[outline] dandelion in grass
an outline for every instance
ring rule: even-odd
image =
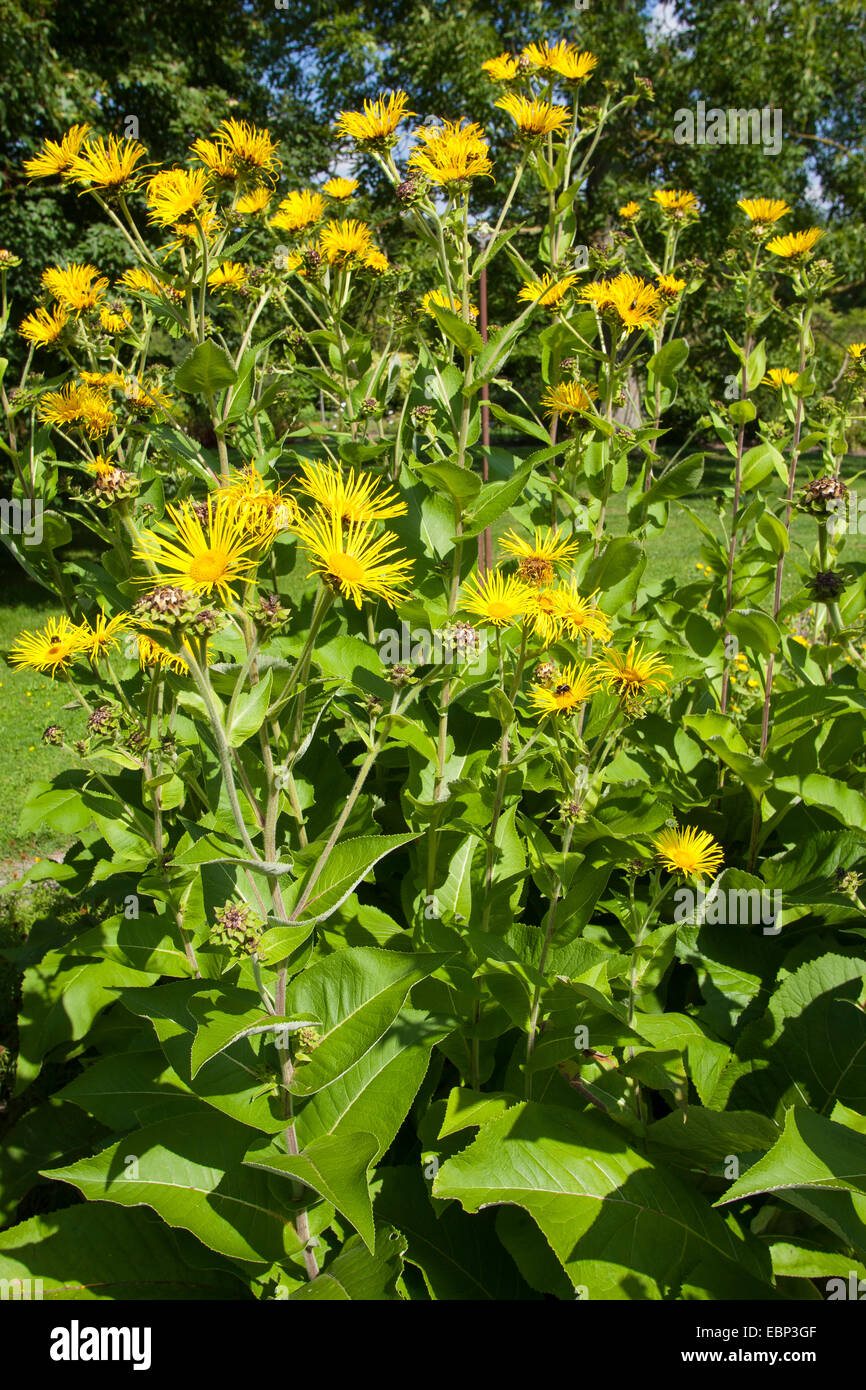
[[[101,190],[109,196],[123,192],[135,186],[139,176],[136,172],[136,167],[147,154],[145,147],[138,141],[109,135],[106,139],[96,137],[86,140],[63,174],[68,181],[82,184]]]
[[[146,634],[140,632],[137,636],[137,646],[139,665],[142,671],[155,668],[160,669],[168,669],[179,675],[185,676],[189,674],[188,664],[179,655],[172,653]]]
[[[422,127],[415,131],[415,138],[422,142],[410,152],[408,167],[419,171],[432,183],[448,188],[454,185],[464,184],[477,177],[493,177],[488,144],[482,128],[474,123],[463,124],[463,119],[455,122],[444,120],[441,126]]]
[[[411,580],[411,563],[399,548],[398,539],[391,531],[378,535],[370,524],[344,526],[338,516],[315,514],[298,520],[295,526],[296,534],[313,564],[313,571],[334,591],[353,601],[359,609],[363,599],[380,599],[395,607],[406,597],[406,589]]]
[[[150,178],[146,186],[145,196],[148,207],[148,220],[152,223],[165,227],[187,218],[199,208],[204,198],[208,182],[208,171],[204,169],[174,169],[161,171]]]
[[[795,384],[799,375],[797,371],[786,367],[770,369],[760,383],[780,391],[783,386],[791,386]]]
[[[344,267],[364,258],[373,248],[371,244],[371,232],[368,224],[352,219],[341,222],[328,221],[321,232],[319,238],[320,249],[332,266]]]
[[[575,381],[564,381],[550,388],[540,400],[547,416],[559,415],[565,417],[590,410],[592,401],[597,398],[598,393],[595,386]]]
[[[257,539],[247,534],[243,520],[232,502],[219,496],[208,496],[203,519],[194,505],[188,502],[167,509],[169,521],[162,523],[160,530],[149,530],[142,536],[140,545],[133,550],[134,557],[147,561],[156,570],[160,584],[174,585],[194,594],[211,594],[215,589],[224,603],[237,598],[234,586],[251,579],[257,562],[252,552],[259,550]],[[155,576],[151,575],[141,582],[152,583]]]
[[[783,199],[759,198],[747,198],[739,200],[737,206],[742,209],[751,222],[759,224],[772,224],[791,211],[789,206]]]
[[[208,285],[211,290],[218,293],[229,292],[236,292],[244,288],[247,282],[247,272],[242,264],[229,260],[224,262],[208,275]]]
[[[616,693],[626,709],[637,709],[645,698],[653,691],[664,692],[669,683],[663,678],[670,674],[671,669],[657,653],[645,652],[643,646],[633,639],[626,654],[613,651],[607,652],[597,661],[597,670],[606,683],[608,690]]]
[[[695,194],[685,190],[655,190],[651,196],[652,200],[659,206],[663,213],[677,220],[681,220],[690,215],[698,215],[698,201]]]
[[[359,187],[359,180],[337,176],[333,176],[322,186],[322,192],[329,198],[335,201],[345,201],[353,197]]]
[[[319,462],[302,461],[298,488],[312,498],[325,513],[340,520],[343,525],[365,525],[402,515],[407,512],[406,504],[393,489],[372,475],[356,475],[351,467],[345,479],[338,466]]]
[[[496,101],[495,105],[505,110],[513,119],[520,135],[533,143],[550,134],[560,134],[570,123],[571,117],[567,107],[537,99],[529,100],[524,96],[510,93]]]
[[[541,278],[524,284],[518,293],[518,300],[535,302],[550,310],[559,310],[565,296],[577,279],[577,275],[569,274],[557,278],[546,272]]]
[[[83,384],[68,382],[58,392],[47,392],[40,399],[38,406],[38,415],[43,422],[59,427],[74,425],[82,429],[90,439],[100,438],[108,432],[116,418],[107,399],[97,390]]]
[[[82,649],[94,664],[117,645],[121,634],[128,629],[131,620],[127,614],[119,614],[109,619],[101,609],[92,626],[86,619],[79,627],[79,631]]]
[[[244,215],[254,215],[266,212],[270,206],[271,198],[271,192],[267,185],[260,185],[251,189],[237,200],[234,211]]]
[[[484,61],[481,65],[481,69],[490,81],[494,83],[512,81],[519,75],[519,59],[504,51],[498,56]]]
[[[459,607],[476,618],[499,628],[508,627],[524,616],[531,594],[529,588],[514,576],[505,576],[501,571],[491,571],[484,574],[473,573],[463,586]]]
[[[24,171],[28,178],[62,176],[70,168],[91,128],[88,124],[76,124],[71,127],[58,142],[45,139],[39,153],[24,163]]]
[[[325,214],[327,207],[326,199],[319,193],[313,190],[298,190],[290,193],[279,203],[276,214],[270,220],[270,227],[295,234],[305,231],[318,223]]]
[[[99,277],[99,271],[90,264],[68,263],[64,267],[56,266],[47,268],[42,274],[41,282],[53,297],[71,312],[78,313],[95,307],[102,301],[109,284],[108,278]]]
[[[21,335],[36,347],[45,347],[56,343],[68,321],[69,312],[64,304],[56,304],[51,311],[41,306],[23,319],[18,330]]]
[[[422,310],[430,317],[436,319],[433,310],[434,305],[448,309],[457,314],[462,316],[462,303],[456,297],[450,296],[442,289],[434,289],[426,293],[422,300]],[[468,311],[472,319],[478,318],[478,307],[470,304]]]
[[[524,584],[545,585],[553,581],[555,569],[567,567],[578,549],[578,541],[562,538],[558,529],[537,528],[531,540],[519,535],[512,529],[500,539],[500,547],[510,557],[517,558],[519,562],[517,576]]]
[[[677,828],[666,828],[653,841],[659,861],[669,872],[685,878],[702,879],[708,876],[714,879],[724,860],[723,850],[708,832],[691,828]]]
[[[600,684],[598,674],[590,663],[570,664],[558,671],[548,684],[533,684],[530,694],[530,702],[542,717],[570,718],[598,689]]]
[[[9,652],[9,659],[12,664],[43,672],[55,678],[58,672],[64,672],[82,651],[82,638],[80,630],[67,616],[49,619],[41,630],[35,631],[25,630],[19,634]]]
[[[578,592],[576,581],[572,578],[568,584],[555,589],[553,595],[556,612],[565,634],[571,638],[581,640],[592,638],[606,644],[611,640],[612,630],[608,617],[601,611],[593,600],[595,596],[585,597]]]
[[[344,111],[338,114],[335,128],[338,134],[352,139],[362,145],[389,147],[395,143],[397,129],[402,121],[417,114],[408,109],[408,96],[403,90],[386,95],[382,92],[375,101],[365,100],[363,110],[359,112]]]
[[[795,259],[805,260],[809,257],[817,244],[824,234],[822,229],[814,227],[804,231],[782,235],[772,238],[767,244],[767,249],[774,254],[784,259],[790,260]]]

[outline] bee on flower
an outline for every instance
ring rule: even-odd
[[[658,288],[629,273],[623,273],[609,281],[592,282],[580,288],[579,297],[590,303],[601,313],[609,313],[629,333],[636,329],[646,330],[654,327],[662,311],[663,301]]]
[[[571,718],[601,686],[597,672],[591,663],[585,662],[579,664],[570,664],[557,671],[550,681],[543,684],[533,684],[530,693],[530,702],[541,717]]]
[[[520,536],[512,529],[500,540],[500,547],[509,556],[518,559],[517,577],[523,583],[536,586],[546,586],[554,580],[556,569],[567,568],[578,549],[578,541],[562,538],[558,529],[546,528],[536,528],[532,541]]]
[[[9,659],[12,664],[49,674],[53,680],[59,672],[63,674],[83,650],[81,630],[66,616],[48,619],[43,629],[36,631],[24,630],[18,635],[9,652]]]

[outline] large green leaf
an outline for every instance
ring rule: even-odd
[[[252,992],[221,986],[195,993],[189,1001],[189,1012],[198,1024],[190,1055],[192,1079],[196,1076],[204,1064],[242,1038],[260,1034],[280,1034],[279,1043],[288,1035],[302,1028],[318,1024],[320,1020],[308,1013],[275,1015],[266,1013],[259,999]]]
[[[313,1141],[298,1155],[289,1154],[274,1147],[250,1150],[244,1160],[246,1165],[289,1178],[297,1179],[329,1201],[357,1230],[372,1253],[375,1241],[372,1206],[368,1184],[368,1168],[378,1154],[378,1140],[369,1133],[346,1132],[336,1135],[325,1135]]]
[[[194,1094],[178,1077],[168,1064],[162,1050],[150,1048],[101,1057],[90,1063],[58,1093],[58,1097],[72,1102],[115,1132],[139,1127],[189,1110],[197,1104]]]
[[[795,1188],[823,1191],[846,1191],[866,1196],[866,1136],[803,1107],[793,1107],[786,1112],[784,1131],[772,1148],[732,1185],[716,1205],[720,1206],[761,1193],[774,1193]]]
[[[378,1232],[375,1253],[371,1254],[358,1236],[350,1237],[338,1254],[316,1278],[289,1295],[291,1301],[390,1301],[398,1299],[396,1284],[402,1273],[406,1239],[390,1228],[384,1227]]]
[[[180,365],[175,374],[175,384],[178,390],[212,396],[219,390],[234,383],[238,375],[226,350],[211,340],[207,340],[197,346]]]
[[[297,900],[305,905],[291,915],[293,921],[312,923],[324,919],[334,912],[376,864],[389,853],[418,837],[412,834],[369,835],[338,842],[328,858],[322,872],[313,880],[315,868],[311,868],[301,884]]]

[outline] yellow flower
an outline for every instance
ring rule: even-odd
[[[533,539],[529,540],[510,530],[500,541],[500,547],[506,554],[519,560],[518,578],[523,582],[535,585],[544,585],[550,583],[557,568],[567,567],[578,549],[578,541],[561,538],[559,530],[536,528]]]
[[[181,675],[189,675],[189,666],[179,655],[173,654],[149,636],[140,632],[137,636],[137,643],[139,664],[142,671],[155,667],[167,668]]]
[[[363,599],[379,598],[394,606],[405,598],[405,587],[411,580],[411,562],[398,550],[396,534],[389,532],[377,536],[371,526],[349,524],[345,530],[339,517],[316,515],[297,521],[295,530],[313,565],[313,571],[333,590],[351,599],[359,609]]]
[[[618,213],[619,217],[625,221],[631,221],[640,213],[640,206],[635,200],[631,200],[619,208]]]
[[[238,200],[235,206],[235,212],[246,215],[253,215],[267,211],[271,198],[270,189],[265,185],[259,185],[251,189]]]
[[[390,269],[390,264],[385,254],[374,247],[366,253],[362,259],[362,267],[377,274],[383,274]]]
[[[206,169],[178,169],[160,171],[148,181],[145,194],[148,207],[148,221],[164,227],[176,223],[197,210],[202,202],[206,191],[209,175]]]
[[[59,142],[44,139],[40,153],[24,163],[24,171],[29,178],[44,177],[51,177],[64,174],[68,170],[79,151],[85,137],[91,128],[88,124],[76,124],[69,129]]]
[[[405,119],[418,113],[407,110],[409,98],[405,92],[399,91],[386,96],[382,92],[375,101],[365,100],[363,112],[339,112],[335,128],[338,134],[349,137],[360,143],[392,145],[395,141],[395,133],[399,124]]]
[[[610,310],[616,313],[628,333],[636,328],[645,329],[653,326],[661,313],[662,303],[658,289],[638,277],[624,272],[611,281],[593,282],[580,288],[579,297],[594,304],[599,311]]]
[[[120,634],[130,626],[130,617],[126,614],[120,614],[108,619],[103,609],[100,612],[92,626],[86,619],[78,628],[82,650],[86,652],[93,664],[104,654],[116,645]]]
[[[237,164],[231,147],[224,142],[198,138],[191,147],[191,153],[198,158],[217,179],[223,182],[232,182],[238,178]]]
[[[137,140],[121,138],[111,135],[106,138],[89,138],[64,172],[64,177],[71,182],[86,184],[112,194],[133,186],[137,180],[135,167],[147,154],[145,147]]]
[[[462,119],[455,122],[444,120],[441,126],[420,127],[414,134],[422,143],[411,151],[408,162],[409,169],[418,169],[433,183],[446,187],[467,182],[475,177],[492,177],[489,149],[482,127],[474,123],[463,125]]]
[[[670,274],[662,274],[657,277],[656,286],[663,297],[675,298],[679,294],[686,288],[686,281],[678,278],[674,275]]]
[[[320,221],[326,212],[327,206],[326,199],[318,192],[311,190],[292,191],[280,203],[276,214],[270,221],[269,225],[280,230],[296,233],[306,230]]]
[[[36,347],[44,347],[56,342],[68,320],[68,311],[65,305],[59,303],[49,312],[46,308],[40,307],[23,319],[19,328],[19,333]]]
[[[501,628],[509,626],[524,615],[530,596],[529,588],[514,576],[505,576],[499,571],[491,571],[483,575],[474,572],[464,585],[460,608],[477,618]]]
[[[597,66],[598,60],[591,52],[579,52],[575,45],[561,40],[552,46],[546,42],[529,44],[523,51],[522,56],[530,61],[536,70],[555,74],[569,83],[583,83]]]
[[[229,152],[235,172],[242,174],[255,172],[259,174],[273,172],[278,166],[276,155],[276,145],[268,131],[243,121],[230,118],[223,121],[213,135]]]
[[[79,374],[80,380],[87,385],[92,386],[112,387],[124,385],[125,379],[122,373],[113,370],[108,372],[100,372],[83,370]]]
[[[162,287],[152,274],[144,268],[134,267],[126,270],[117,282],[118,286],[133,292],[142,292],[159,295]]]
[[[350,179],[343,177],[333,176],[323,185],[322,192],[333,200],[340,201],[346,200],[352,197],[359,187],[359,181],[355,179]]]
[[[132,314],[130,310],[124,307],[119,308],[100,305],[100,324],[104,331],[114,334],[122,333],[128,329],[132,322]]]
[[[571,273],[556,279],[549,273],[545,273],[541,278],[524,284],[518,293],[518,300],[534,301],[547,308],[555,310],[559,308],[566,293],[577,280],[577,276]]]
[[[194,506],[187,502],[178,507],[169,506],[167,511],[174,530],[164,521],[161,531],[149,530],[142,536],[140,545],[133,550],[133,557],[150,561],[159,573],[161,583],[172,584],[194,594],[211,594],[215,589],[224,602],[236,599],[233,585],[249,579],[257,561],[249,553],[258,546],[256,540],[245,534],[243,522],[233,501],[218,495],[216,499],[209,495],[207,502],[207,522],[203,524]],[[141,582],[153,583],[153,575]]]
[[[114,421],[115,417],[106,398],[89,386],[68,382],[58,391],[46,392],[40,399],[38,407],[39,418],[44,422],[58,426],[79,425],[92,440],[107,433]]]
[[[610,641],[612,634],[611,625],[607,617],[592,600],[593,596],[585,598],[580,595],[577,589],[576,581],[572,578],[568,586],[561,586],[554,590],[553,596],[556,613],[562,624],[564,632],[572,638],[581,639],[591,637],[605,644]]]
[[[539,586],[543,580],[531,580],[534,587],[530,589],[524,617],[535,635],[541,639],[545,646],[549,646],[560,637],[563,626],[553,589]],[[517,573],[519,580],[534,573],[541,573],[541,565],[534,566],[531,560],[522,561]]]
[[[541,400],[541,404],[546,407],[545,414],[549,416],[558,415],[565,416],[590,409],[591,401],[597,397],[597,390],[594,386],[574,381],[564,381],[549,389]]]
[[[590,663],[585,662],[578,665],[570,664],[559,670],[550,686],[533,684],[530,695],[530,702],[542,717],[570,717],[580,705],[584,704],[600,686],[599,676]]]
[[[327,222],[321,232],[319,238],[320,249],[331,265],[345,266],[354,260],[361,259],[372,250],[370,229],[367,224],[354,220],[347,220],[343,222]]]
[[[503,82],[512,80],[518,75],[519,67],[519,59],[504,51],[497,57],[486,60],[481,64],[481,68],[491,82]]]
[[[791,369],[783,367],[770,369],[767,374],[762,380],[761,384],[773,387],[778,390],[784,385],[792,385],[798,380],[798,373]]]
[[[175,239],[167,244],[167,254],[174,250],[181,249],[190,243],[196,252],[200,252],[202,233],[208,245],[213,244],[222,225],[213,208],[208,204],[202,204],[196,220],[187,222],[177,222],[172,229],[175,234]]]
[[[773,223],[792,210],[783,199],[758,198],[752,199],[747,198],[739,200],[737,205],[745,212],[750,221],[765,224]]]
[[[846,351],[849,356],[856,361],[860,361],[866,351],[866,343],[852,343],[847,346]]]
[[[65,615],[58,618],[49,618],[43,629],[36,632],[25,630],[19,634],[9,652],[9,659],[13,664],[50,674],[54,679],[59,671],[65,671],[82,649],[82,640],[79,628]]]
[[[505,110],[514,120],[520,134],[529,139],[536,140],[548,134],[560,133],[570,123],[570,114],[567,107],[536,99],[528,100],[525,96],[510,93],[496,101],[495,105]]]
[[[778,236],[770,240],[767,244],[767,248],[773,253],[786,259],[801,258],[805,259],[811,252],[824,233],[821,228],[812,228],[805,231]]]
[[[597,666],[600,676],[605,679],[609,691],[615,691],[626,707],[634,706],[652,690],[664,691],[668,684],[663,678],[671,669],[657,653],[645,653],[634,639],[625,655],[611,650],[599,659]]]
[[[290,528],[297,520],[298,510],[294,500],[284,494],[282,487],[273,490],[267,486],[255,467],[254,464],[234,475],[231,483],[220,491],[219,498],[224,499],[227,506],[232,507],[246,534],[255,538],[260,544],[271,544],[278,533]]]
[[[224,262],[209,274],[207,284],[214,292],[237,291],[245,285],[247,277],[244,266],[239,263],[229,260]]]
[[[462,303],[454,297],[449,297],[445,291],[440,289],[435,289],[426,293],[422,300],[422,309],[429,317],[436,319],[431,306],[436,305],[450,310],[458,315],[462,315]],[[470,317],[474,319],[478,316],[478,308],[470,304],[469,309]]]
[[[301,477],[298,482],[299,489],[312,498],[329,517],[347,525],[366,525],[405,514],[408,507],[392,488],[382,484],[379,479],[368,474],[356,477],[353,469],[349,468],[348,479],[344,479],[338,466],[305,460],[301,464]]]
[[[139,408],[157,411],[164,414],[170,412],[173,402],[171,397],[156,386],[144,387],[134,379],[125,383],[124,387],[125,397],[131,405]]]
[[[688,191],[680,190],[657,190],[650,196],[664,212],[681,219],[688,214],[697,214],[698,209],[696,195]]]
[[[100,303],[110,282],[104,277],[95,280],[99,273],[95,267],[87,264],[68,263],[65,267],[49,267],[42,273],[41,282],[57,300],[69,310],[77,313],[94,307]]]
[[[724,855],[722,849],[708,832],[694,829],[667,828],[653,840],[658,859],[669,872],[689,878],[701,879],[708,874],[715,877],[723,861]]]

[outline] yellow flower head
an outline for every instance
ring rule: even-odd
[[[560,638],[563,625],[554,591],[551,587],[544,587],[537,581],[530,581],[532,585],[526,607],[525,618],[533,633],[541,639],[545,646],[549,646]],[[528,559],[522,562],[517,572],[519,578],[526,574],[541,573],[541,565]]]
[[[209,175],[206,169],[172,169],[159,172],[148,180],[145,195],[148,207],[148,220],[152,223],[165,227],[188,217],[198,209],[204,197]]]
[[[692,192],[681,190],[655,190],[651,196],[664,213],[678,219],[682,219],[688,215],[697,215],[698,207],[696,195]]]
[[[159,281],[148,271],[142,268],[135,267],[126,270],[117,282],[118,286],[133,292],[143,292],[158,296],[162,288]]]
[[[170,413],[174,400],[157,386],[153,385],[145,387],[135,380],[131,380],[124,383],[124,393],[127,401],[134,407],[144,410],[152,410],[163,414]]]
[[[262,184],[254,187],[237,200],[235,207],[235,212],[246,215],[253,215],[266,212],[270,206],[271,192],[267,185]]]
[[[510,530],[500,541],[501,548],[509,556],[519,560],[517,575],[522,582],[537,586],[549,584],[557,568],[567,567],[578,549],[578,541],[561,538],[559,530],[536,528],[533,539],[529,540]]]
[[[293,499],[285,494],[282,487],[270,489],[253,464],[235,474],[228,486],[220,490],[219,500],[234,512],[246,535],[253,538],[260,544],[270,545],[279,533],[292,527],[297,519],[298,509]]]
[[[586,702],[600,686],[598,674],[590,663],[585,662],[578,665],[570,664],[558,671],[549,686],[534,684],[530,694],[530,702],[542,717],[571,717],[580,706]]]
[[[597,398],[598,391],[594,386],[574,381],[564,381],[548,389],[541,401],[545,409],[545,414],[549,416],[557,415],[568,416],[590,409],[592,400]]]
[[[556,613],[562,624],[563,631],[570,637],[578,640],[590,637],[606,644],[611,640],[612,631],[609,620],[593,601],[594,595],[586,598],[579,594],[576,582],[573,578],[567,586],[560,586],[554,590],[553,597]]]
[[[202,234],[209,246],[213,244],[222,225],[212,206],[204,203],[199,210],[196,220],[175,223],[172,229],[175,234],[175,239],[167,244],[167,253],[190,246],[199,254],[201,246]]]
[[[570,114],[567,107],[536,99],[528,100],[525,96],[510,93],[496,101],[495,105],[503,109],[512,117],[520,134],[527,139],[534,141],[546,135],[561,133],[570,122]]]
[[[361,263],[364,269],[368,270],[376,274],[383,274],[390,269],[390,264],[385,254],[375,247],[364,254]]]
[[[345,266],[356,260],[361,260],[373,249],[371,245],[371,231],[367,224],[354,220],[348,220],[341,222],[327,222],[319,236],[319,245],[330,265]]]
[[[855,342],[848,345],[846,349],[847,354],[855,361],[860,361],[866,353],[866,343]]]
[[[159,574],[159,583],[174,585],[194,594],[211,594],[215,589],[224,602],[236,599],[234,585],[251,577],[256,562],[249,552],[259,547],[256,539],[249,536],[233,501],[224,497],[208,495],[206,521],[202,521],[196,508],[188,502],[167,509],[170,522],[162,522],[160,530],[149,530],[143,534],[140,545],[132,551],[135,558],[150,561]],[[141,582],[153,583],[151,574]]]
[[[232,149],[228,144],[221,141],[198,138],[191,147],[191,153],[201,161],[215,178],[224,183],[232,183],[238,179],[238,167]]]
[[[169,669],[180,675],[189,675],[189,668],[187,664],[180,656],[170,652],[151,637],[143,633],[137,633],[137,644],[139,664],[142,671],[152,668],[158,668]]]
[[[117,645],[119,635],[129,627],[131,618],[126,614],[121,614],[109,619],[102,609],[92,625],[86,620],[78,627],[82,650],[86,652],[92,664],[96,663],[100,657]]]
[[[58,391],[45,392],[40,399],[38,407],[39,417],[43,422],[57,426],[77,425],[92,439],[99,438],[108,432],[116,419],[107,399],[98,391],[86,385],[68,382]]]
[[[39,153],[24,164],[24,171],[29,178],[61,176],[69,169],[91,127],[87,124],[76,124],[69,129],[59,142],[45,139]]]
[[[591,52],[579,52],[575,45],[561,40],[552,46],[546,42],[529,44],[523,51],[522,57],[529,61],[537,71],[554,74],[568,83],[584,83],[598,64],[598,60]]]
[[[418,114],[407,109],[409,98],[405,92],[399,91],[387,96],[382,92],[375,101],[365,100],[363,112],[339,112],[335,127],[338,134],[348,137],[361,144],[378,144],[388,146],[395,144],[397,126],[405,119]]]
[[[513,80],[517,77],[519,70],[519,59],[504,51],[497,57],[486,60],[481,64],[481,69],[491,82],[504,82]]]
[[[20,633],[9,652],[9,659],[15,666],[22,666],[50,674],[53,679],[59,671],[63,672],[82,651],[82,638],[79,628],[66,616],[48,619],[44,628],[36,632],[26,630]]]
[[[359,609],[363,599],[381,599],[394,607],[405,598],[405,589],[411,578],[411,562],[399,550],[396,536],[391,531],[377,536],[372,526],[363,524],[344,527],[338,516],[317,514],[298,520],[295,530],[313,565],[313,571],[333,590],[352,600]]]
[[[660,294],[665,298],[675,299],[686,287],[686,281],[679,278],[672,274],[662,274],[657,277],[656,286]]]
[[[123,333],[129,328],[132,322],[132,313],[127,307],[107,306],[103,304],[100,308],[100,325],[105,332],[113,334]]]
[[[499,571],[491,571],[481,575],[474,572],[464,585],[459,607],[476,618],[500,628],[509,626],[524,616],[530,597],[530,589],[514,576],[505,576]]]
[[[350,199],[356,192],[359,186],[359,180],[337,176],[333,176],[323,185],[322,192],[329,198],[336,201],[344,201]]]
[[[224,262],[209,274],[207,283],[210,289],[216,292],[236,291],[242,288],[246,284],[247,276],[245,268],[242,264],[229,260]]]
[[[230,118],[223,121],[213,135],[229,152],[236,172],[242,174],[260,174],[273,172],[279,167],[276,155],[277,147],[269,132],[246,122]]]
[[[819,240],[825,234],[821,228],[812,228],[807,230],[775,237],[767,243],[768,250],[781,257],[787,259],[801,258],[805,260],[809,256]]]
[[[785,385],[792,385],[798,380],[798,373],[791,369],[783,367],[770,369],[767,374],[762,380],[761,384],[773,387],[775,389],[779,390]]]
[[[68,181],[85,185],[113,194],[134,187],[137,181],[136,166],[147,154],[145,147],[137,140],[118,137],[111,135],[106,139],[94,137],[85,141],[80,151],[71,161],[63,175]]]
[[[737,205],[742,209],[751,222],[761,224],[772,224],[792,210],[783,199],[758,198],[752,199],[747,198],[739,200]]]
[[[594,304],[599,312],[608,311],[614,312],[628,333],[636,328],[646,329],[655,325],[663,307],[659,290],[638,277],[624,272],[609,282],[593,282],[582,287],[579,292],[580,298]]]
[[[360,475],[356,477],[353,469],[349,469],[348,478],[343,477],[338,466],[305,460],[301,465],[301,477],[298,482],[299,489],[313,499],[321,510],[332,520],[337,520],[345,526],[367,525],[405,514],[408,507],[394,490],[372,475]]]
[[[686,878],[703,879],[707,874],[715,878],[724,858],[723,850],[708,832],[694,829],[667,828],[653,840],[658,859],[669,872]]]
[[[597,665],[600,677],[606,681],[608,691],[615,691],[626,708],[637,706],[652,690],[664,691],[668,684],[663,678],[671,669],[657,653],[647,653],[633,639],[626,655],[611,650],[600,658]]]
[[[41,282],[55,298],[68,310],[77,313],[94,307],[100,303],[109,284],[108,279],[103,277],[96,279],[99,273],[95,267],[87,264],[69,263],[64,267],[49,267],[42,273]]]
[[[640,206],[636,201],[631,200],[618,209],[618,214],[621,219],[627,222],[634,220],[640,212]]]
[[[23,319],[19,328],[19,333],[36,347],[48,346],[56,342],[60,336],[68,320],[68,311],[65,305],[58,304],[49,312],[45,307],[40,307]]]
[[[292,233],[299,233],[313,226],[321,220],[327,209],[327,203],[322,194],[313,190],[292,191],[280,202],[276,215],[269,221],[272,227]]]
[[[576,275],[570,274],[557,278],[546,272],[541,278],[524,284],[518,293],[517,299],[536,302],[547,308],[555,311],[559,309],[563,299],[570,288],[578,280]]]
[[[443,121],[442,125],[422,127],[415,131],[415,137],[422,142],[411,151],[408,162],[409,169],[418,169],[432,183],[446,187],[466,183],[474,177],[492,177],[492,167],[489,157],[489,147],[482,128],[473,122],[463,126],[462,119],[455,122]]]
[[[445,291],[440,289],[435,289],[426,293],[422,300],[422,310],[430,317],[436,319],[431,306],[435,305],[448,309],[459,315],[462,313],[462,303],[454,297],[449,297]],[[478,315],[478,308],[470,304],[469,309],[470,318],[476,319]]]

